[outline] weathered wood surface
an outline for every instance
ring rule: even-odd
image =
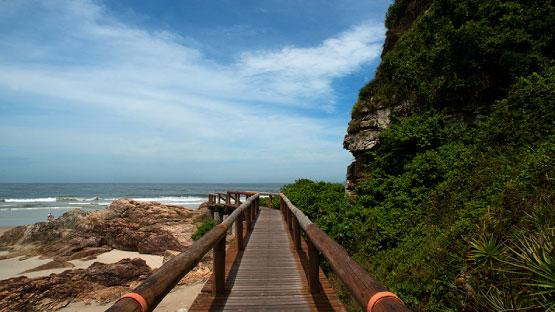
[[[214,296],[213,287],[213,280],[208,281],[202,292],[196,299],[189,311],[313,311],[344,311],[343,307],[339,302],[337,296],[324,275],[320,269],[320,278],[322,282],[322,291],[311,295],[304,268],[308,266],[307,247],[306,243],[302,242],[301,250],[294,250],[294,244],[287,233],[285,226],[281,218],[280,211],[262,207],[261,211],[255,222],[253,231],[245,237],[246,248],[242,251],[238,251],[235,243],[228,248],[226,260],[226,289],[224,294]]]

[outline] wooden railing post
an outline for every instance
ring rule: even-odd
[[[256,202],[256,208],[258,213],[260,213],[260,203],[259,199],[261,198],[258,197],[255,202]]]
[[[226,239],[224,235],[217,244],[213,247],[213,258],[214,258],[213,262],[214,282],[214,294],[221,294],[225,293],[225,251]]]
[[[235,239],[237,242],[237,246],[238,250],[244,250],[243,235],[243,213],[240,213],[235,223],[235,233],[236,231]]]
[[[318,251],[310,239],[308,239],[307,242],[308,246],[309,266],[308,278],[309,286],[311,293],[319,293],[321,289],[321,286],[319,278],[319,268],[320,256]]]
[[[251,216],[252,220],[251,220],[253,223],[256,217],[256,210],[255,203],[253,200],[250,205]]]
[[[251,209],[251,205],[249,205],[245,210],[246,223],[247,231],[252,231],[252,223],[251,216],[252,218]]]
[[[269,195],[269,208],[272,208],[272,195]]]
[[[287,225],[289,232],[291,238],[292,236],[292,219],[295,217],[292,214],[291,210],[287,208],[286,210],[287,212]]]
[[[281,195],[280,198],[280,211],[283,219],[285,217],[284,212],[285,203]]]
[[[302,250],[301,243],[301,239],[300,226],[298,221],[296,217],[293,217],[293,236],[294,246],[295,250]]]

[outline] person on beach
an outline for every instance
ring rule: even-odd
[[[47,218],[48,222],[49,222],[54,220],[54,216],[50,213],[49,212]]]

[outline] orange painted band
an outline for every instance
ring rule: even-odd
[[[404,304],[400,298],[394,294],[390,292],[379,292],[375,294],[370,298],[370,299],[367,306],[367,312],[372,312],[372,310],[377,303],[381,300],[387,298],[393,298]]]
[[[227,231],[228,227],[226,224],[223,223],[219,224],[222,225]]]
[[[116,302],[116,303],[125,298],[129,298],[135,300],[141,307],[141,312],[147,312],[148,310],[148,305],[145,299],[140,294],[134,293],[127,293],[119,298]]]

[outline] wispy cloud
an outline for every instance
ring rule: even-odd
[[[384,30],[382,26],[369,23],[358,25],[324,41],[318,46],[301,48],[292,46],[273,51],[251,51],[243,53],[235,62],[224,64],[208,59],[201,51],[186,44],[186,40],[176,33],[137,28],[115,18],[97,2],[84,1],[0,2],[2,14],[0,53],[0,97],[11,96],[13,105],[30,108],[44,105],[24,100],[27,96],[42,97],[71,112],[72,116],[94,121],[109,115],[129,124],[132,129],[119,133],[125,140],[109,134],[109,129],[72,128],[70,135],[61,115],[55,129],[39,122],[22,129],[15,117],[8,115],[0,116],[0,131],[10,135],[0,137],[0,144],[14,144],[16,140],[38,141],[56,137],[53,150],[65,150],[65,142],[80,145],[77,153],[88,153],[91,149],[78,138],[94,136],[98,144],[94,148],[124,158],[164,159],[173,164],[190,165],[210,161],[238,161],[240,169],[251,165],[278,164],[295,169],[299,164],[317,164],[335,167],[343,172],[349,156],[341,148],[341,139],[346,126],[324,113],[333,109],[333,80],[350,74],[379,56]],[[300,107],[317,112],[319,117],[300,115],[290,108]],[[12,149],[12,154],[33,152],[18,145]],[[40,109],[55,109],[48,104]],[[243,147],[250,147],[252,151],[245,152]]]

